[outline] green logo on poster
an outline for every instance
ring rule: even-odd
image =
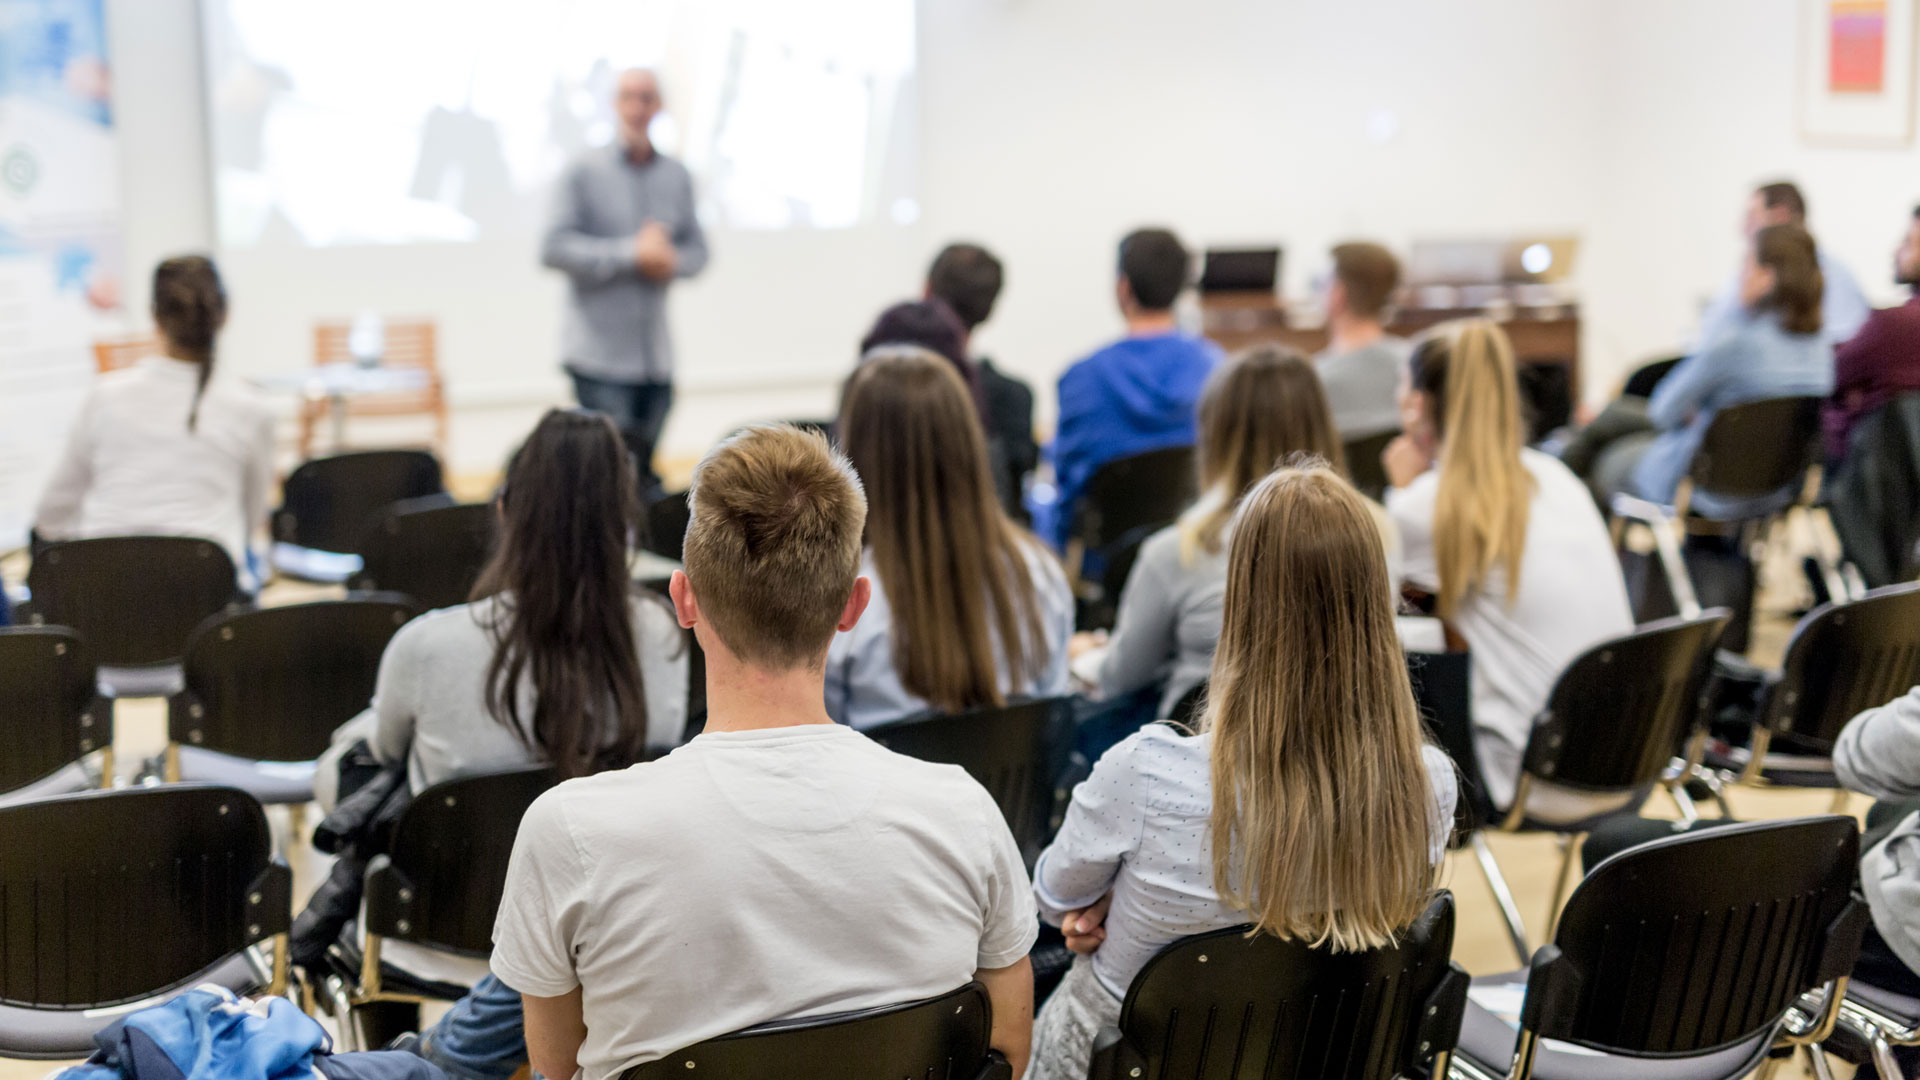
[[[36,157],[24,146],[15,146],[8,149],[0,162],[0,180],[14,194],[25,195],[34,187],[40,176],[40,167]]]

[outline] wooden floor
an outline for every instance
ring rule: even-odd
[[[1449,855],[1442,882],[1457,897],[1459,920],[1456,936],[1456,959],[1475,976],[1521,968],[1488,887],[1469,851]],[[1542,940],[1561,852],[1551,837],[1493,835],[1489,842],[1507,876],[1533,942]],[[1768,561],[1750,657],[1758,662],[1777,666],[1792,626],[1792,613],[1806,604],[1805,589],[1791,560],[1784,557]],[[165,705],[158,701],[121,702],[116,713],[116,762],[129,775],[141,762],[164,749]],[[1744,819],[1771,819],[1829,813],[1834,799],[1830,793],[1735,788],[1731,796],[1737,815]],[[301,902],[327,869],[324,860],[303,843],[287,846],[284,811],[271,811],[296,873],[296,896]],[[333,589],[280,582],[268,588],[264,602],[278,604],[335,595]],[[27,1080],[43,1076],[66,1063],[0,1061],[0,1080]],[[1776,1073],[1776,1080],[1812,1075],[1802,1059]],[[1647,816],[1674,817],[1674,808],[1659,795],[1646,810]],[[1849,801],[1848,812],[1863,814],[1869,801],[1856,797]],[[1850,1076],[1848,1066],[1835,1062],[1838,1077]],[[17,567],[8,566],[8,577],[17,580]],[[474,485],[477,498],[485,487]]]

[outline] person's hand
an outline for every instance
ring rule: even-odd
[[[636,234],[634,245],[634,257],[636,265],[643,275],[654,281],[664,281],[671,278],[677,266],[677,255],[667,231],[659,221],[649,219]]]
[[[1431,460],[1415,439],[1407,435],[1401,435],[1390,442],[1382,455],[1382,464],[1390,484],[1396,488],[1403,488],[1431,467]]]
[[[1076,954],[1091,955],[1099,949],[1106,939],[1104,923],[1112,903],[1111,891],[1094,903],[1081,910],[1068,912],[1062,921],[1061,927],[1067,947]]]
[[[1077,632],[1071,636],[1068,647],[1070,663],[1077,661],[1083,656],[1105,646],[1109,639],[1108,633],[1103,630]]]

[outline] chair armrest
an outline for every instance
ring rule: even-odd
[[[276,856],[266,868],[250,883],[247,894],[248,939],[250,944],[291,930],[293,918],[293,879],[289,864],[284,857]]]

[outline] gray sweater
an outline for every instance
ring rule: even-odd
[[[1182,558],[1179,523],[1150,535],[1144,542],[1122,592],[1109,645],[1099,671],[1100,696],[1112,698],[1165,678],[1166,684],[1156,715],[1165,718],[1186,692],[1209,676],[1222,624],[1222,609],[1227,573],[1227,535],[1223,535],[1219,552],[1208,552],[1196,545],[1189,561]]]
[[[410,786],[415,793],[435,783],[464,775],[501,770],[532,763],[536,757],[517,735],[492,717],[485,707],[485,675],[495,647],[489,628],[501,602],[498,597],[430,612],[410,622],[395,635],[383,655],[371,711],[375,718],[370,745],[376,757],[388,762],[407,760]],[[650,749],[677,746],[685,727],[688,650],[676,619],[663,603],[646,596],[636,596],[631,604],[648,722],[647,742]],[[522,678],[520,715],[530,718],[534,695],[530,680]]]
[[[1920,686],[1886,705],[1866,710],[1849,722],[1836,743],[1833,758],[1837,777],[1847,789],[1882,799],[1905,800],[1920,797]],[[1920,811],[1900,821],[1891,833],[1863,855],[1861,865],[1862,884],[1877,930],[1907,966],[1920,973]]]

